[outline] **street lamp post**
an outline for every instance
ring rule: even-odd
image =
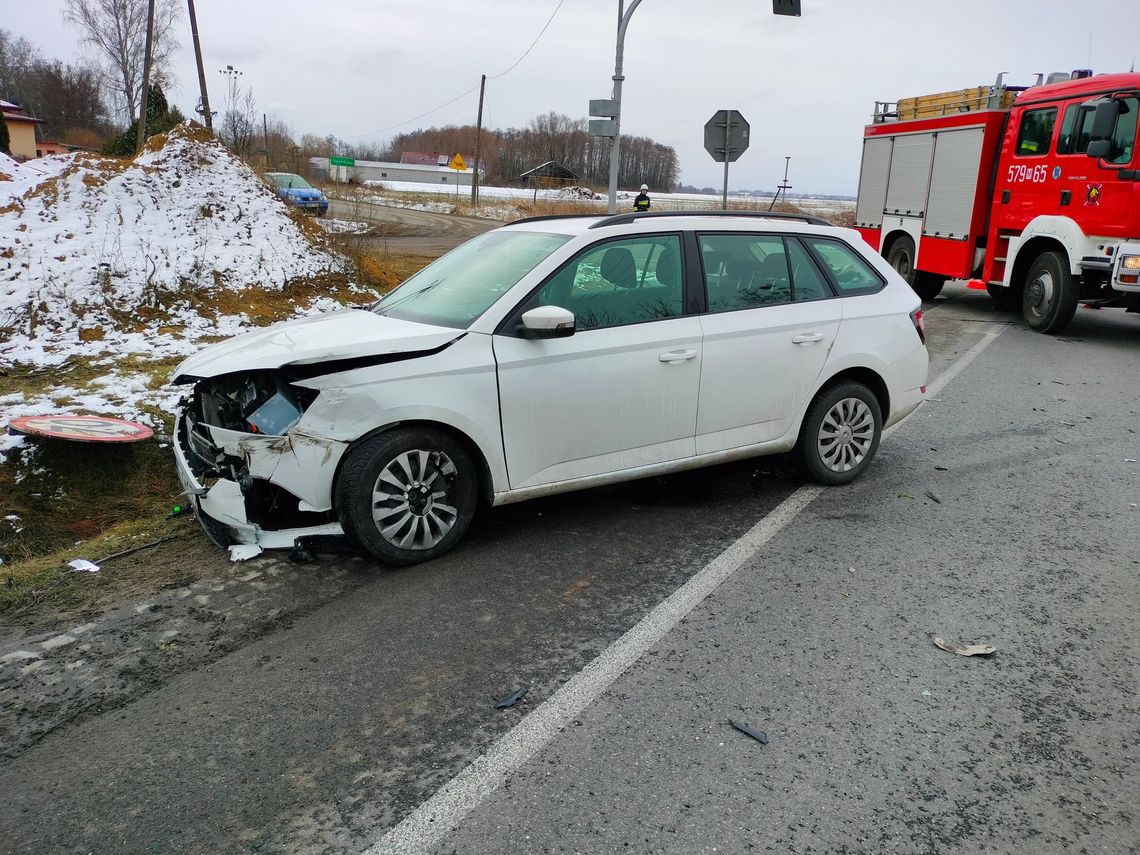
[[[618,24],[612,98],[616,106],[614,120],[614,134],[611,148],[608,196],[608,214],[616,213],[617,188],[620,147],[620,126],[621,94],[623,77],[623,58],[625,34],[632,14],[640,4],[642,0],[631,0],[629,8],[622,13],[621,0],[619,0],[619,20]]]

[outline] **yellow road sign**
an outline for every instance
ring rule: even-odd
[[[454,170],[461,171],[466,169],[466,165],[460,153],[453,154],[453,156],[448,165]]]

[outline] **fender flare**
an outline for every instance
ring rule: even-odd
[[[1077,276],[1081,274],[1080,259],[1091,254],[1095,251],[1094,241],[1086,235],[1078,224],[1069,217],[1053,215],[1043,215],[1032,219],[1019,236],[1010,238],[1002,284],[1006,287],[1011,287],[1014,270],[1022,267],[1021,261],[1032,261],[1021,257],[1022,251],[1028,246],[1043,238],[1060,245],[1066,253],[1071,274]]]

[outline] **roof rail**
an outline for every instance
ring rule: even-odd
[[[626,213],[608,216],[588,227],[592,229],[615,225],[629,224],[641,219],[679,217],[739,217],[763,219],[782,219],[800,221],[808,224],[820,226],[833,226],[834,224],[814,216],[784,212],[705,210],[678,210],[676,211],[641,212]]]
[[[506,222],[502,225],[513,225],[523,223],[580,218],[593,218],[604,217],[607,215],[598,213],[584,214],[573,214],[539,215]]]

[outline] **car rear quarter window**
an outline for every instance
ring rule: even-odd
[[[806,236],[802,239],[811,249],[829,275],[842,297],[874,293],[884,288],[885,281],[859,253],[841,241],[833,239]]]

